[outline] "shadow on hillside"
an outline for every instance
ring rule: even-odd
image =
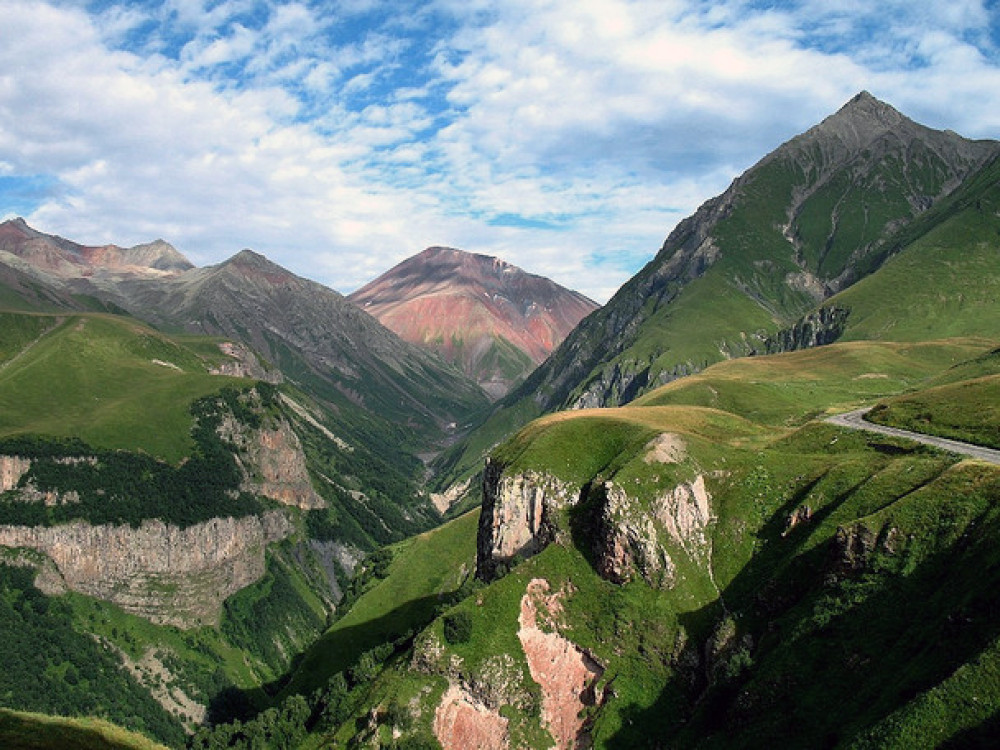
[[[847,490],[813,515],[809,523],[783,534],[786,518],[809,493],[808,485],[773,515],[761,530],[762,548],[721,594],[739,629],[735,643],[750,644],[736,659],[736,648],[713,664],[707,659],[705,619],[717,604],[680,616],[679,621],[692,638],[695,667],[674,665],[674,674],[651,707],[625,709],[622,727],[605,745],[611,749],[702,746],[711,747],[829,747],[851,741],[982,653],[1000,634],[1000,516],[985,496],[965,535],[925,557],[912,571],[902,569],[906,556],[871,553],[862,565],[848,565],[835,538],[803,551],[810,537],[833,511],[847,501],[856,488]],[[984,724],[956,735],[947,747],[985,747],[999,735],[1000,719],[995,715]],[[950,522],[948,509],[937,507],[934,522],[946,529]]]
[[[380,662],[409,647],[415,634],[433,620],[441,610],[451,605],[447,594],[440,596],[427,596],[403,603],[383,616],[347,627],[338,627],[336,622],[325,634],[294,662],[290,670],[279,678],[257,689],[245,691],[232,687],[222,691],[213,698],[209,706],[210,723],[223,723],[238,719],[244,721],[288,695],[299,693],[307,696],[318,688],[323,687],[334,674],[356,667],[364,653],[386,643],[392,644],[393,648],[389,656],[383,656]]]
[[[979,725],[960,732],[941,745],[941,750],[993,750],[997,747],[1000,736],[1000,710]]]

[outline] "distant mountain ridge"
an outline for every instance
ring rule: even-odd
[[[335,431],[350,442],[364,445],[413,482],[422,469],[416,454],[432,454],[451,432],[488,404],[486,394],[473,382],[426,350],[405,342],[331,288],[295,275],[248,248],[217,265],[197,268],[164,241],[123,249],[113,245],[94,248],[42,233],[17,218],[0,225],[0,297],[15,309],[124,311],[163,330],[219,336],[250,346],[289,381],[318,401],[335,422]]]
[[[20,217],[0,224],[0,258],[18,263],[17,259],[30,267],[33,272],[51,275],[62,280],[83,277],[91,277],[107,274],[157,277],[177,274],[193,268],[193,264],[171,245],[161,239],[127,248],[112,244],[97,246],[84,245],[56,236],[44,234],[32,228]]]
[[[539,365],[579,322],[599,306],[595,302],[542,276],[532,274],[495,257],[444,247],[431,247],[404,261],[347,297],[407,341],[427,346],[456,364],[493,396],[499,396]]]

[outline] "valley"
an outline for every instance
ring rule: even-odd
[[[10,651],[0,682],[0,744],[13,747],[347,748],[987,747],[1000,717],[1000,465],[1000,144],[925,128],[863,91],[826,120],[767,155],[672,231],[655,257],[603,306],[489,256],[431,247],[348,298],[247,251],[200,269],[163,240],[128,248],[80,245],[13,220],[0,224],[0,632]],[[916,433],[983,446],[968,453]]]

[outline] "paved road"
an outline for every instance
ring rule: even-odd
[[[985,461],[994,464],[1000,465],[1000,451],[959,441],[923,434],[902,429],[875,424],[862,419],[871,408],[864,408],[838,415],[828,417],[826,421],[842,427],[864,430],[912,440],[948,451]]]

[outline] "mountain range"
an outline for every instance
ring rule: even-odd
[[[570,295],[581,321],[523,381],[506,353],[540,345],[504,332],[519,317],[554,332],[542,310],[564,293],[492,258],[432,247],[347,299],[247,251],[211,268],[195,269],[167,244],[92,249],[40,233],[17,220],[0,225],[0,607],[0,625],[12,646],[0,693],[11,708],[110,718],[173,745],[319,747],[987,747],[995,740],[999,710],[1000,469],[909,441],[831,424],[826,416],[865,407],[878,422],[1000,447],[1000,251],[1000,144],[922,127],[864,91],[821,123],[767,155],[670,232],[656,256],[601,309]],[[85,724],[0,712],[0,738],[33,725],[54,744],[87,731]],[[413,336],[475,375],[499,401],[445,359],[386,330],[366,310],[390,319],[395,310]],[[469,315],[471,332],[439,324],[441,312]]]
[[[596,303],[545,278],[530,274],[495,257],[468,253],[451,248],[432,247],[408,259],[347,297],[405,340],[431,348],[456,365],[495,398],[503,395],[541,363],[579,322],[598,307]]]

